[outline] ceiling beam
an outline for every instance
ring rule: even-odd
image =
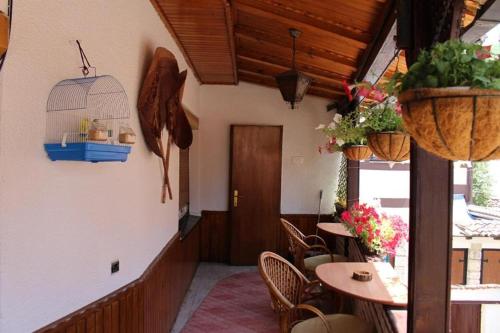
[[[225,20],[230,49],[233,68],[233,72],[234,82],[236,85],[238,82],[238,76],[237,71],[236,56],[235,37],[233,28],[234,24],[232,14],[231,6],[228,0],[223,0],[224,8]]]
[[[379,23],[374,26],[380,27],[369,46],[366,49],[359,64],[358,70],[355,76],[355,81],[361,81],[366,76],[375,60],[377,58],[382,47],[388,38],[393,38],[393,36],[389,33],[395,29],[396,13],[397,0],[389,0],[385,8],[383,13],[379,18]],[[388,60],[387,64],[394,57],[394,53],[392,54],[383,54],[384,61]]]
[[[249,57],[238,55],[237,58],[238,68],[263,74],[267,75],[274,76],[285,71],[290,69],[290,67],[279,65],[256,59]],[[341,93],[343,92],[342,88],[342,84],[340,80],[307,72],[301,72],[310,77],[320,86],[324,86],[329,89],[333,90],[337,90]]]
[[[296,49],[300,52],[306,53],[312,57],[322,58],[333,61],[353,69],[357,69],[357,63],[356,59],[350,58],[336,52],[332,49],[322,48],[307,42],[306,40],[302,40],[296,45]],[[290,48],[291,46],[291,40],[281,38],[278,36],[261,31],[252,27],[241,25],[236,25],[235,30],[236,36],[251,39],[257,42],[265,42],[275,44],[283,47]]]
[[[239,0],[236,4],[236,10],[256,16],[272,22],[278,22],[289,27],[296,28],[304,32],[311,32],[312,34],[319,35],[328,36],[331,38],[336,39],[340,42],[344,43],[357,49],[366,47],[367,43],[352,39],[344,35],[320,28],[316,26],[301,22],[300,20],[297,20],[268,11],[267,6],[259,6],[258,2],[251,1]]]
[[[296,24],[307,25],[316,29],[333,34],[356,44],[360,47],[366,47],[370,41],[372,36],[369,32],[337,22],[336,20],[328,19],[328,16],[319,16],[307,11],[303,11],[293,8],[289,5],[285,6],[281,3],[271,0],[236,0],[237,7],[241,7],[243,4],[247,6],[265,11],[273,11],[267,17],[271,19],[275,19],[277,15],[281,18],[288,18]]]
[[[239,69],[239,77],[241,81],[245,81],[262,85],[275,88],[277,89],[277,85],[274,77],[260,74]],[[322,88],[321,87],[311,86],[306,94],[314,95],[331,99],[334,99],[342,96],[342,93]]]

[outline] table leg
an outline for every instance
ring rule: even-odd
[[[349,257],[349,239],[345,237],[343,238],[344,242],[344,255],[345,257]]]

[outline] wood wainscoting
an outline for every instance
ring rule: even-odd
[[[229,212],[225,211],[202,211],[202,217],[200,223],[200,260],[210,262],[228,263],[229,261],[230,235]]]
[[[141,277],[120,289],[89,305],[35,332],[66,333],[74,332],[117,333],[146,333],[169,332],[174,323],[178,312],[196,270],[200,257],[200,228],[198,224],[182,241],[179,233],[174,236],[150,265]]]
[[[229,263],[230,239],[230,216],[228,211],[203,211],[202,216],[200,230],[200,261]],[[315,234],[316,230],[317,215],[313,214],[282,214],[281,217],[289,221],[302,231],[305,235]],[[278,240],[276,238],[278,253],[284,257],[288,256],[288,242],[284,230],[279,226]],[[329,222],[333,221],[333,216],[329,215],[321,215],[321,222]],[[335,244],[325,235],[321,234],[329,244]]]

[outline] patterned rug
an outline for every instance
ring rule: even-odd
[[[266,287],[258,272],[246,272],[233,275],[218,282],[210,292],[185,326],[181,333],[279,333],[279,328],[278,319],[275,315],[270,306],[271,300]]]

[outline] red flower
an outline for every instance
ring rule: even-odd
[[[352,101],[353,99],[353,97],[351,93],[351,89],[349,87],[346,80],[343,80],[342,83],[343,88],[345,93],[348,98],[349,101]]]

